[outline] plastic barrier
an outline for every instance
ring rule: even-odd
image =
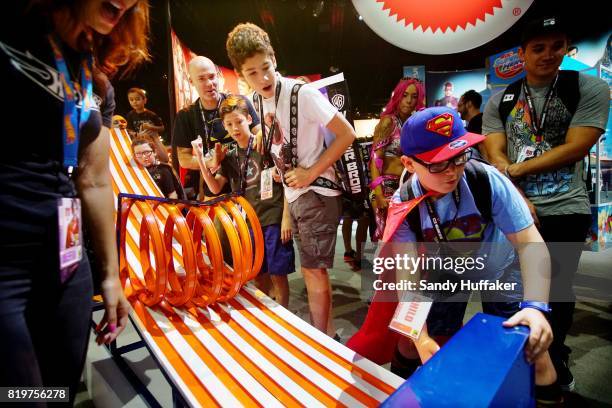
[[[380,406],[385,408],[408,407],[475,407],[534,407],[534,370],[524,359],[524,346],[528,340],[529,332],[526,327],[520,326],[511,329],[502,327],[503,318],[478,313],[433,356],[426,364],[421,367],[394,393]]]

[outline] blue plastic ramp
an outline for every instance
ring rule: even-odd
[[[529,329],[523,326],[510,329],[502,327],[503,318],[481,313],[478,313],[437,353],[423,366],[416,371],[401,387],[382,403],[380,407],[437,407],[534,407],[534,368],[525,361],[523,348],[528,339]]]

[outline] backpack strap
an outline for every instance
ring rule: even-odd
[[[580,99],[579,78],[579,72],[571,70],[560,70],[557,85],[557,95],[572,116],[575,114]]]
[[[519,79],[511,84],[505,89],[498,108],[499,115],[503,125],[504,129],[505,129],[508,116],[518,101],[521,91],[521,87],[523,79]]]
[[[481,161],[477,159],[471,159],[466,163],[465,168],[466,181],[474,198],[475,204],[484,221],[488,222],[492,221],[492,210],[491,187],[488,175]]]
[[[290,130],[291,158],[291,164],[293,168],[298,168],[297,157],[297,141],[298,133],[297,135],[298,127],[298,117],[299,99],[298,95],[299,91],[304,84],[302,83],[297,83],[291,88],[290,103]]]
[[[406,218],[408,223],[411,230],[415,235],[417,242],[423,242],[423,237],[421,225],[421,221],[419,208],[418,207],[413,210],[409,212]],[[412,176],[401,185],[400,190],[400,198],[402,202],[408,201],[414,199],[415,195],[412,186]]]

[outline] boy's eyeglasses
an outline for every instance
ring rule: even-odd
[[[153,150],[148,150],[150,151],[146,151],[135,153],[135,156],[141,158],[146,158],[150,157],[153,153]]]
[[[457,156],[445,161],[436,163],[428,163],[421,160],[414,156],[411,158],[428,169],[429,172],[434,174],[443,172],[448,169],[448,168],[452,162],[456,166],[464,165],[471,158],[472,154],[471,148],[467,148],[464,152]]]

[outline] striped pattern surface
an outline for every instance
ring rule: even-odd
[[[303,406],[310,407],[338,406],[357,407],[373,407],[385,400],[404,380],[398,377],[333,340],[276,303],[261,292],[247,284],[232,300],[202,308],[189,304],[185,307],[175,309],[165,301],[154,307],[147,307],[135,297],[130,297],[133,320],[163,370],[167,373],[186,401],[190,406],[261,407]],[[161,193],[147,171],[137,165],[131,157],[130,142],[127,133],[112,129],[110,164],[115,196],[120,192],[161,197]],[[127,226],[127,265],[136,275],[143,276],[138,260],[139,220],[137,211],[131,211]],[[180,268],[180,246],[175,246],[174,256],[176,267]]]

